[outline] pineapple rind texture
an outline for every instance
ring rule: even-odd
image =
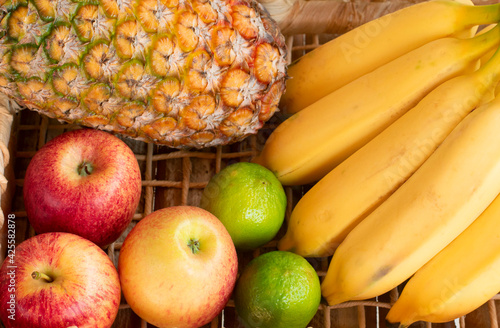
[[[257,132],[278,109],[279,100],[285,89],[286,69],[286,49],[284,39],[277,25],[261,5],[254,0],[42,0],[3,0],[0,9],[0,90],[22,106],[63,122],[72,123],[120,134],[139,140],[179,148],[199,148],[230,144]]]

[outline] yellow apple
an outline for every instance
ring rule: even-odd
[[[141,220],[128,234],[120,251],[118,270],[124,296],[133,311],[148,322],[160,328],[175,327],[181,328],[198,327],[208,323],[221,312],[230,297],[236,281],[238,264],[236,250],[229,234],[222,223],[209,212],[197,207],[189,206],[174,206],[155,211]]]

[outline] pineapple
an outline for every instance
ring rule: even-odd
[[[283,38],[276,24],[260,4],[251,0],[0,0],[0,90],[24,107],[62,121],[122,134],[132,138],[176,148],[198,148],[228,144],[255,133],[278,110],[278,102],[285,88],[286,70],[286,51]]]

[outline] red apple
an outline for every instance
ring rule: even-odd
[[[15,249],[15,253],[9,253],[0,270],[0,317],[6,328],[66,328],[74,326],[80,328],[98,328],[111,327],[117,315],[121,297],[119,279],[116,268],[103,250],[93,243],[79,236],[68,233],[44,233],[28,239],[18,245]]]
[[[124,296],[133,311],[149,323],[162,328],[171,327],[199,327],[210,322],[222,311],[230,296],[235,284],[238,265],[236,250],[229,234],[221,222],[209,212],[197,207],[187,206],[176,206],[158,210],[143,218],[128,234],[120,251],[118,270]]]
[[[52,232],[70,232],[88,239],[101,247],[105,247],[117,239],[130,223],[138,205],[141,193],[141,175],[137,160],[132,151],[122,140],[109,133],[92,129],[80,129],[64,133],[53,139],[39,149],[30,162],[24,179],[24,202],[29,221],[37,233]]]

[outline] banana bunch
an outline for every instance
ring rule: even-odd
[[[303,196],[292,211],[285,236],[279,241],[278,246],[281,250],[293,251],[305,257],[321,257],[330,256],[351,230],[395,192],[433,153],[461,120],[483,102],[492,98],[494,87],[498,82],[500,67],[495,66],[495,61],[491,61],[476,71],[455,77],[436,87],[415,106],[353,154],[333,169]],[[489,32],[500,36],[500,25]]]
[[[500,39],[499,30],[491,30],[471,38],[446,37],[436,39],[385,64],[349,83],[320,99],[287,119],[275,129],[266,142],[260,154],[254,161],[270,169],[284,185],[298,185],[316,182],[418,103],[427,93],[445,81],[475,68],[479,58],[498,46]],[[456,8],[457,3],[450,1],[449,10]],[[495,4],[497,13],[500,17],[500,4]],[[322,66],[322,62],[318,61],[313,67]],[[485,15],[485,22],[490,22],[489,16]],[[434,25],[429,25],[428,29],[434,29]],[[410,33],[407,38],[413,38]],[[481,7],[467,6],[473,8]]]
[[[337,57],[349,40],[347,32],[342,40],[319,49],[309,62],[304,59],[292,65],[291,75],[307,71],[310,75],[296,80],[297,97],[310,102],[298,110],[275,129],[254,161],[272,170],[284,185],[313,184],[294,207],[287,222],[287,231],[277,245],[280,250],[292,251],[305,257],[332,257],[322,284],[322,294],[330,305],[352,300],[364,300],[384,294],[412,277],[387,317],[388,321],[401,323],[401,328],[420,320],[445,322],[471,311],[500,291],[500,278],[489,282],[500,270],[500,238],[495,234],[494,217],[500,215],[500,134],[496,132],[500,123],[500,24],[500,4],[480,6],[458,4],[452,1],[435,0],[408,7],[388,17],[381,34],[399,41],[404,30],[408,39],[422,40],[420,45],[382,48],[382,41],[374,36],[366,53],[358,52],[363,60],[383,54],[384,62],[374,60],[369,68],[360,64],[348,69],[349,64],[339,65],[347,80],[336,81],[332,89],[309,87],[315,83],[326,84],[331,75],[327,67],[343,61]],[[422,19],[421,7],[425,5],[440,11],[440,18],[431,24]],[[492,24],[478,33],[470,34],[474,25]],[[419,27],[395,24],[405,18],[407,22],[418,21]],[[351,42],[360,31],[353,30]],[[442,34],[444,25],[450,27]]]
[[[385,201],[355,227],[351,231],[336,250],[322,284],[322,292],[329,304],[335,304],[350,300],[368,299],[385,293],[401,284],[459,235],[486,209],[500,192],[500,135],[498,131],[499,119],[493,120],[493,115],[480,115],[484,110],[476,109],[462,120],[418,169]],[[494,67],[491,74],[500,80],[500,52],[483,68]]]

